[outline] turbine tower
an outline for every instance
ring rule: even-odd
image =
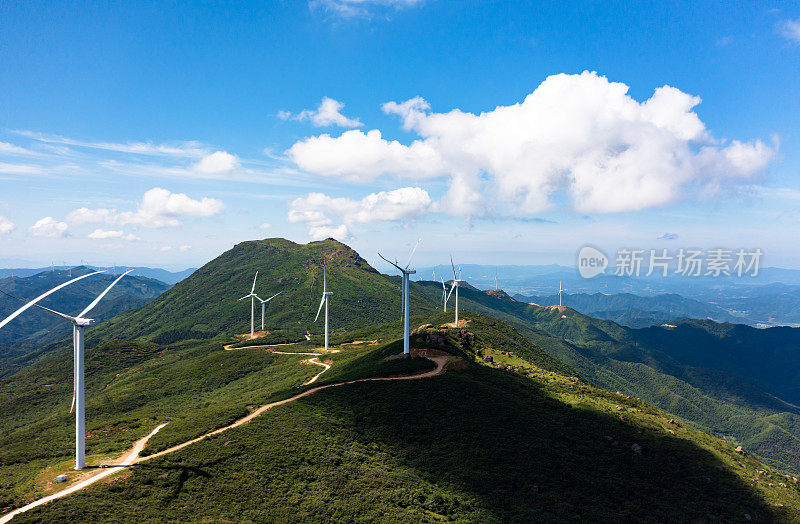
[[[251,301],[251,330],[250,335],[252,338],[254,334],[255,310],[255,300],[258,296],[254,293],[258,271],[256,271],[252,287],[251,292],[247,295],[238,299],[240,301],[250,297]]]
[[[54,314],[68,321],[73,324],[74,370],[74,392],[76,419],[76,435],[75,439],[76,451],[76,464],[75,469],[79,470],[85,468],[85,402],[84,379],[84,343],[85,328],[95,323],[94,319],[83,317],[88,314],[113,287],[125,276],[133,270],[129,270],[118,277],[80,313],[75,317],[64,314],[37,304],[40,299],[58,289],[58,287],[30,302],[18,298],[3,292],[7,296],[26,303],[18,312],[22,311],[30,306],[34,306]],[[88,274],[63,284],[59,288],[80,279],[100,272]],[[9,319],[6,319],[0,324],[1,328]]]
[[[495,290],[499,290],[498,277],[497,269],[496,267],[495,276]]]
[[[261,330],[264,331],[265,309],[265,304],[267,303],[282,293],[283,292],[279,292],[265,300],[261,299],[256,293],[255,298],[259,300],[261,304]]]
[[[459,289],[459,284],[462,280],[460,278],[461,268],[460,266],[457,274],[451,255],[451,265],[454,277],[452,282],[452,286],[447,298],[449,300],[450,295],[455,291],[455,325],[458,326],[459,318],[459,309],[458,304],[459,296],[458,287]]]
[[[324,344],[325,352],[329,353],[329,297],[334,293],[330,292],[327,292],[326,275],[326,271],[323,266],[323,290],[322,297],[318,311],[314,321],[315,322],[317,321],[324,303],[325,309],[325,327]]]
[[[564,289],[562,287],[562,282],[560,279],[559,284],[559,289],[558,293],[559,299],[559,307],[563,306],[562,305],[562,291],[564,291]]]
[[[405,269],[387,259],[378,253],[381,258],[395,267],[402,273],[402,303],[403,307],[404,333],[404,343],[403,348],[404,355],[410,355],[409,338],[409,319],[410,315],[409,288],[409,276],[417,272],[412,269],[408,269],[415,252],[422,239],[419,239],[412,251]]]
[[[443,311],[445,312],[447,311],[446,307],[447,301],[447,297],[448,297],[445,284],[442,276],[440,278],[443,288],[442,300],[443,304]]]

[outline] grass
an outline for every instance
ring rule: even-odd
[[[702,432],[671,422],[671,416],[639,400],[595,388],[548,365],[545,356],[541,367],[529,361],[520,347],[512,357],[527,362],[525,371],[511,372],[489,366],[477,353],[506,351],[516,334],[500,329],[495,320],[472,314],[467,328],[446,331],[437,343],[468,363],[437,377],[415,381],[365,382],[329,389],[272,410],[248,424],[166,456],[140,464],[128,475],[22,515],[19,522],[63,519],[105,521],[128,520],[315,521],[497,522],[518,521],[704,522],[714,520],[786,521],[800,519],[800,493],[792,480],[746,456],[735,453],[732,446]],[[340,379],[356,377],[389,363],[408,360],[390,358],[396,349],[390,344],[330,355]],[[437,316],[433,328],[414,337],[417,345],[430,345],[430,333],[439,332]],[[535,360],[540,350],[529,344],[530,360]]]

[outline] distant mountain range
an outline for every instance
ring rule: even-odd
[[[562,303],[579,312],[597,318],[611,320],[619,324],[636,328],[662,324],[688,318],[697,319],[709,319],[719,322],[728,322],[754,324],[748,318],[735,315],[720,306],[688,298],[675,294],[665,294],[650,296],[642,296],[626,293],[608,295],[599,293],[589,294],[580,293],[572,294],[563,293]],[[518,294],[513,296],[518,301],[546,306],[559,305],[559,295],[539,296],[526,296]]]
[[[33,308],[0,330],[0,357],[24,353],[41,346],[71,336],[71,325],[49,313]],[[120,281],[92,311],[90,317],[102,322],[122,312],[140,307],[170,288],[168,284],[149,278],[129,275]],[[100,274],[76,282],[41,301],[40,305],[68,314],[78,314],[117,277],[112,274]],[[70,279],[92,271],[86,267],[78,267],[67,270],[50,270],[25,277],[7,277],[0,280],[0,290],[23,299],[31,299],[52,288]],[[23,305],[8,297],[0,295],[0,318],[4,318]]]
[[[607,294],[630,293],[639,295],[668,294],[673,293],[692,298],[708,299],[722,295],[729,296],[736,294],[749,293],[754,289],[776,283],[791,288],[800,288],[800,270],[769,267],[760,269],[757,276],[687,277],[670,274],[666,277],[652,276],[627,277],[613,275],[613,269],[607,269],[606,274],[590,279],[581,278],[575,267],[554,264],[525,266],[515,265],[495,266],[472,264],[461,264],[462,278],[479,289],[494,289],[496,274],[499,287],[510,293],[517,293],[525,295],[547,295],[557,293],[560,281],[564,288],[573,293],[603,293]],[[417,268],[417,278],[424,280],[432,280],[435,272],[436,278],[452,279],[452,268],[448,265]]]
[[[501,288],[519,300],[544,305],[558,304],[557,291],[560,283],[568,291],[563,294],[565,304],[585,314],[614,321],[632,327],[643,327],[685,318],[712,319],[716,321],[741,323],[759,327],[782,326],[800,327],[800,271],[780,268],[763,268],[757,277],[724,277],[720,278],[671,276],[630,278],[605,275],[592,279],[582,279],[573,268],[557,265],[529,266],[491,266],[466,264],[461,266],[464,280],[481,289]],[[442,265],[419,269],[417,273],[421,280],[452,279],[452,268]]]
[[[45,272],[58,271],[63,271],[69,274],[74,271],[79,267],[85,267],[94,270],[106,269],[108,274],[120,274],[130,269],[134,270],[131,275],[157,280],[166,284],[173,285],[192,274],[197,268],[191,268],[176,272],[172,272],[161,268],[120,266],[116,267],[76,266],[51,266],[53,267],[33,268],[0,268],[0,278],[13,277],[27,277]]]

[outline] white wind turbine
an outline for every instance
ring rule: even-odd
[[[381,258],[395,267],[402,272],[402,299],[404,326],[404,355],[410,355],[409,340],[409,319],[410,315],[409,288],[409,276],[417,272],[412,269],[408,269],[415,252],[422,239],[419,239],[412,251],[405,268],[401,268],[398,264],[392,262],[379,253],[378,254]]]
[[[265,309],[265,304],[267,303],[282,293],[283,292],[279,292],[265,300],[260,298],[256,293],[255,298],[259,300],[261,304],[261,330],[264,331]]]
[[[254,334],[255,310],[255,300],[257,296],[254,291],[255,290],[256,282],[258,271],[256,271],[252,287],[251,292],[247,295],[238,299],[240,301],[249,298],[251,299],[251,333],[250,331],[251,338]]]
[[[85,328],[95,323],[95,319],[84,318],[119,281],[133,270],[129,270],[121,275],[99,295],[82,311],[75,317],[64,314],[37,304],[38,301],[53,292],[77,280],[102,272],[97,272],[81,276],[57,287],[29,302],[2,292],[8,296],[27,304],[22,308],[0,323],[0,328],[11,319],[29,307],[34,306],[54,314],[73,323],[74,355],[74,396],[76,416],[76,464],[75,469],[79,470],[85,468],[85,404],[84,377],[84,336]]]
[[[443,292],[442,296],[443,308],[444,312],[447,312],[446,308],[447,298],[448,297],[445,284],[442,276],[440,278],[443,288]]]
[[[325,352],[329,353],[329,297],[334,293],[330,292],[327,292],[326,275],[326,271],[323,267],[323,290],[322,297],[318,311],[314,321],[315,322],[317,321],[324,303],[325,309],[325,327],[324,344]]]
[[[559,289],[558,293],[559,299],[559,305],[561,308],[562,304],[562,292],[566,290],[562,288],[562,282],[560,279],[559,284]]]
[[[460,278],[461,269],[460,265],[457,274],[451,255],[451,264],[453,272],[454,278],[452,282],[452,286],[450,292],[447,297],[448,301],[450,296],[455,290],[455,323],[457,327],[459,320],[459,309],[458,304],[459,296],[458,287],[459,289],[459,284],[462,280]]]

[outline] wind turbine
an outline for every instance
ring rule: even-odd
[[[497,269],[496,267],[495,276],[495,290],[499,290],[498,277]]]
[[[325,352],[329,353],[329,309],[328,305],[329,301],[329,297],[334,293],[330,292],[327,292],[326,277],[326,271],[323,267],[323,290],[322,297],[318,311],[314,321],[315,322],[317,321],[323,305],[325,306],[325,333],[324,342]]]
[[[412,269],[408,269],[414,254],[422,239],[419,239],[412,251],[405,268],[401,268],[398,264],[392,262],[378,253],[381,258],[395,267],[402,272],[402,298],[404,327],[403,331],[404,333],[404,355],[410,355],[409,340],[409,319],[410,315],[409,288],[409,276],[417,272]]]
[[[442,276],[440,278],[443,288],[443,292],[442,296],[443,308],[444,312],[447,312],[446,308],[447,298],[448,297],[445,284]]]
[[[75,317],[70,316],[37,304],[38,301],[54,291],[81,278],[103,272],[101,271],[88,274],[68,282],[29,302],[3,292],[1,293],[27,304],[13,315],[0,323],[0,328],[11,318],[20,312],[32,306],[45,310],[73,323],[74,359],[74,393],[76,417],[76,464],[75,469],[79,470],[85,468],[85,402],[84,379],[84,336],[85,328],[95,323],[94,319],[84,318],[118,282],[133,270],[129,270],[118,277],[80,313]]]
[[[454,278],[452,284],[452,286],[447,298],[449,301],[449,297],[455,290],[455,323],[457,327],[459,318],[459,310],[458,306],[459,292],[458,293],[459,284],[462,280],[460,278],[461,268],[460,266],[457,274],[451,255],[451,265],[453,272]]]
[[[254,324],[255,300],[258,296],[254,293],[258,271],[256,271],[251,291],[249,294],[239,299],[239,301],[249,298],[251,299],[251,333],[250,331],[251,338],[254,334]]]
[[[279,292],[265,300],[261,299],[256,293],[255,298],[261,302],[261,330],[264,331],[265,308],[265,304],[267,303],[282,293],[283,292]]]
[[[559,284],[559,289],[558,293],[559,299],[559,305],[561,308],[562,304],[562,291],[566,290],[562,288],[562,282],[560,279]]]

